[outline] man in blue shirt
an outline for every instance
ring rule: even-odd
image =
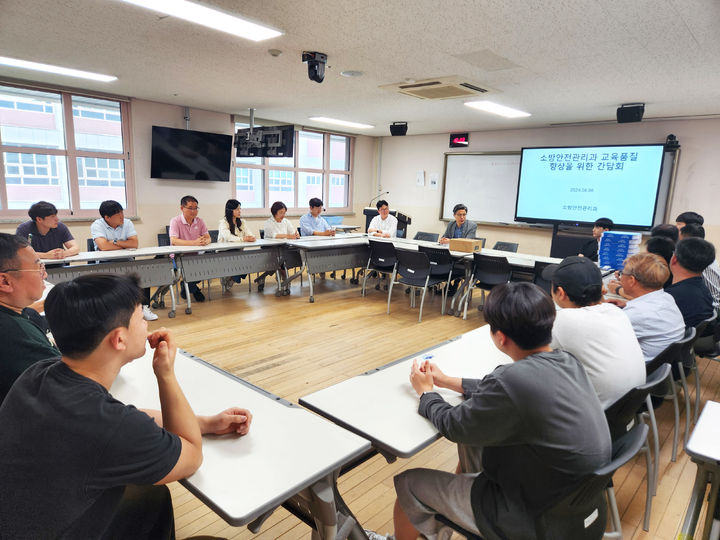
[[[106,200],[101,203],[99,210],[101,217],[91,224],[91,234],[97,251],[112,251],[124,249],[134,249],[138,247],[138,237],[132,222],[124,217],[124,211],[119,202],[112,200]],[[158,315],[150,310],[150,289],[146,287],[143,291],[144,298],[142,307],[144,319],[148,321],[158,320]]]
[[[299,221],[300,227],[300,232],[302,236],[335,236],[335,230],[331,228],[325,219],[320,216],[323,209],[323,200],[314,197],[309,200],[309,213],[302,216]]]

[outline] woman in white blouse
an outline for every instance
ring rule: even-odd
[[[256,239],[248,227],[246,223],[241,220],[241,203],[237,200],[231,199],[226,202],[225,209],[225,216],[219,221],[218,230],[218,242],[255,242]],[[233,283],[240,283],[242,278],[246,277],[246,275],[237,275],[224,278],[223,282],[226,289],[229,289]]]
[[[285,216],[287,209],[286,205],[280,201],[276,201],[271,207],[272,217],[268,218],[264,225],[264,237],[269,239],[274,238],[296,239],[300,236],[297,230]]]

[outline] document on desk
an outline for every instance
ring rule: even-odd
[[[469,378],[482,378],[499,365],[511,362],[510,358],[495,347],[490,337],[487,325],[450,341],[383,367],[352,378],[299,399],[300,403],[341,426],[368,439],[380,450],[399,457],[410,457],[439,437],[437,430],[428,420],[418,414],[418,396],[409,382],[410,368],[414,359],[421,361],[428,359],[448,375]],[[461,403],[462,395],[445,389],[438,389],[439,393],[452,405]]]

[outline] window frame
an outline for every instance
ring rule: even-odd
[[[126,204],[124,209],[128,217],[137,216],[137,209],[132,152],[130,101],[122,97],[91,93],[70,89],[48,86],[20,84],[0,79],[0,86],[60,94],[62,106],[65,149],[42,148],[29,146],[16,146],[4,144],[0,135],[0,219],[20,220],[28,220],[27,209],[9,209],[4,158],[4,153],[35,154],[64,157],[66,161],[70,209],[58,208],[58,217],[63,218],[74,218],[82,220],[96,219],[99,211],[95,208],[81,209],[80,200],[80,185],[78,173],[77,158],[90,158],[119,160],[124,162],[124,175],[126,195]],[[75,136],[73,106],[73,97],[85,97],[108,101],[116,101],[119,105],[123,151],[118,153],[99,151],[77,150],[75,143]]]
[[[329,132],[297,127],[295,132],[293,158],[294,162],[293,167],[274,165],[270,165],[271,158],[261,158],[261,164],[241,163],[234,159],[232,196],[238,199],[237,178],[238,169],[256,169],[262,171],[263,199],[265,206],[257,208],[243,207],[243,215],[250,217],[266,217],[270,212],[270,207],[274,201],[269,200],[270,188],[269,174],[270,170],[293,172],[293,190],[294,206],[288,205],[288,215],[301,215],[307,212],[307,201],[298,201],[300,190],[299,182],[301,172],[321,176],[322,199],[329,214],[352,214],[354,205],[352,200],[354,153],[356,137],[343,133]],[[319,134],[323,136],[323,169],[299,167],[299,140],[301,132]],[[348,170],[330,169],[330,140],[331,136],[345,137],[349,146],[347,163]],[[327,206],[331,182],[330,175],[343,175],[348,178],[346,206],[342,207],[331,207]],[[235,136],[239,127],[240,122],[235,122]]]

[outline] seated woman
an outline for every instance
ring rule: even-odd
[[[276,201],[271,207],[272,217],[268,218],[264,225],[264,236],[268,239],[276,238],[295,239],[300,237],[299,232],[285,216],[287,209],[286,205],[280,201]]]
[[[685,330],[684,319],[672,296],[662,289],[670,273],[667,263],[658,255],[651,253],[640,253],[627,258],[619,280],[611,282],[608,288],[614,292],[618,287],[623,295],[631,298],[627,302],[620,300],[608,300],[621,307],[630,320],[646,362],[653,359],[672,343],[683,338]]]
[[[256,239],[246,224],[241,219],[241,203],[237,200],[231,199],[226,202],[225,209],[225,216],[220,219],[218,227],[218,242],[254,242]],[[223,283],[226,289],[229,289],[233,283],[239,283],[247,275],[237,275],[225,277]]]

